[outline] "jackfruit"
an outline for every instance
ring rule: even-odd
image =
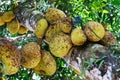
[[[52,24],[54,25],[50,25],[46,32],[45,37],[46,41],[50,42],[50,40],[52,40],[55,35],[61,32],[61,30],[59,24]]]
[[[59,57],[64,57],[66,54],[67,56],[67,54],[71,48],[72,46],[71,40],[69,35],[66,34],[61,32],[61,33],[56,34],[53,38],[49,43],[50,50],[54,56]]]
[[[27,33],[28,29],[24,26],[21,25],[19,29],[18,33],[21,34]]]
[[[86,36],[83,31],[83,30],[79,28],[76,28],[72,30],[71,35],[71,39],[73,44],[79,46],[83,45],[86,41],[87,40]]]
[[[105,30],[103,26],[101,26],[103,25],[99,23],[94,21],[91,21],[87,23],[86,22],[84,30],[86,35],[88,39],[89,40],[93,42],[95,42],[99,41],[103,38],[105,34]]]
[[[105,31],[105,36],[102,38],[101,43],[105,46],[109,46],[117,44],[117,41],[115,37],[112,33],[113,32],[107,31]]]
[[[5,71],[3,71],[3,74],[7,75],[11,75],[17,73],[20,67],[20,62],[21,56],[20,58],[20,53],[16,46],[9,41],[5,39],[1,39],[0,42],[0,59],[5,66]]]
[[[7,11],[5,12],[4,13],[2,17],[5,22],[9,22],[12,21],[13,18],[14,20],[15,16],[13,12],[14,11]]]
[[[23,67],[28,68],[33,68],[39,64],[37,63],[39,63],[41,58],[40,47],[37,43],[33,42],[30,42],[28,43],[22,47],[21,52],[21,63]]]
[[[56,21],[66,17],[66,14],[62,11],[56,8],[49,8],[47,12],[46,13],[46,18],[50,24],[51,23],[52,23]]]
[[[61,32],[68,33],[70,33],[72,28],[71,19],[72,18],[67,17],[60,20],[57,20],[57,21],[50,25],[46,32],[45,37],[48,42],[57,34]]]
[[[44,50],[41,50],[41,60],[38,65],[34,68],[33,69],[35,72],[39,74],[51,76],[52,75],[56,72],[56,64],[55,60],[51,55],[50,53]]]
[[[60,26],[61,30],[65,33],[70,33],[72,28],[72,26],[71,22],[72,22],[71,18],[67,17],[65,18],[64,18],[58,23]]]
[[[16,19],[12,20],[12,21],[7,23],[7,28],[10,33],[13,34],[17,33],[19,31],[20,25],[17,19]]]
[[[2,19],[2,15],[0,15],[0,26],[1,26],[5,24],[4,20]]]
[[[39,38],[42,38],[45,34],[46,31],[48,27],[48,24],[46,19],[40,19],[37,23],[37,25],[35,29],[35,33],[34,31],[35,35]]]

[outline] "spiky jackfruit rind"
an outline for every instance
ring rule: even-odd
[[[67,54],[71,48],[72,47],[72,43],[69,35],[66,34],[62,32],[57,34],[54,36],[54,37],[49,43],[50,50],[53,55],[57,57],[61,57],[61,58],[65,56],[66,54],[67,56]]]
[[[19,34],[23,34],[27,33],[28,29],[24,26],[21,25],[18,32]]]
[[[42,18],[44,19],[40,19],[37,23],[35,30],[34,34],[35,32],[35,34],[38,38],[42,38],[45,34],[46,31],[48,27],[48,23],[46,19]]]
[[[52,75],[56,72],[56,62],[54,58],[52,56],[48,51],[42,50],[41,53],[41,60],[38,65],[34,68],[33,69],[35,72],[39,74],[51,76]]]
[[[56,34],[60,33],[61,31],[59,24],[52,24],[54,25],[50,25],[46,32],[45,37],[46,41],[50,42]]]
[[[17,19],[16,19],[12,20],[12,21],[7,23],[7,27],[8,31],[12,34],[15,34],[19,31],[20,25]]]
[[[52,23],[65,17],[66,17],[66,14],[62,11],[56,8],[49,8],[47,12],[46,13],[46,18],[50,24],[51,23]]]
[[[61,30],[65,33],[70,33],[72,29],[72,25],[71,22],[72,24],[72,19],[68,17],[63,18],[58,24],[60,25]]]
[[[79,46],[83,45],[86,41],[87,39],[87,38],[82,29],[78,28],[76,28],[72,30],[71,35],[71,39],[73,44]]]
[[[40,47],[37,43],[33,42],[30,42],[28,43],[22,47],[21,52],[21,65],[26,68],[34,68],[36,65],[37,67],[37,65],[40,61],[41,58]]]
[[[69,22],[71,22],[71,18],[66,18],[68,17],[61,19],[62,20],[57,20],[57,21],[50,25],[46,32],[45,37],[48,42],[51,40],[52,40],[53,37],[57,34],[61,32],[68,33],[70,33],[72,28],[72,24]]]
[[[0,26],[4,25],[5,23],[2,17],[2,15],[0,15]]]
[[[90,21],[86,23],[85,26],[84,30],[87,37],[89,41],[96,42],[100,41],[104,36],[105,34],[105,30],[103,26],[101,26],[103,25],[99,23],[94,21]]]
[[[7,11],[5,12],[4,13],[2,17],[5,22],[9,22],[12,21],[13,18],[14,20],[15,16],[13,12],[14,11]]]
[[[105,46],[109,46],[117,44],[117,40],[116,39],[112,32],[108,31],[105,31],[105,34],[101,41],[101,43]]]
[[[17,73],[20,67],[20,60],[21,58],[20,53],[16,46],[9,41],[5,39],[1,39],[0,42],[0,58],[3,63],[5,66],[5,72],[2,73],[6,75],[11,75]]]

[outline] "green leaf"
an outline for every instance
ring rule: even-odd
[[[106,10],[101,10],[103,11],[101,12],[106,14],[110,12]]]

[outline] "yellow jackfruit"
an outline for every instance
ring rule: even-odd
[[[38,65],[34,68],[33,69],[35,72],[39,74],[51,76],[52,75],[56,72],[56,64],[55,60],[51,55],[50,53],[44,50],[41,50],[41,60]]]
[[[46,32],[45,37],[48,42],[57,34],[61,32],[68,33],[70,33],[72,28],[71,20],[72,19],[67,17],[60,20],[57,20],[57,21],[50,25]]]
[[[61,32],[61,30],[59,24],[52,24],[54,25],[50,25],[46,32],[45,37],[45,38],[49,43],[51,39],[52,40],[55,35]]]
[[[5,22],[9,22],[12,21],[13,18],[14,20],[15,16],[13,12],[14,11],[7,11],[5,12],[4,13],[2,17]]]
[[[37,67],[37,65],[40,61],[41,58],[40,47],[37,43],[33,42],[29,42],[28,44],[24,45],[22,49],[21,50],[21,63],[23,67],[28,68],[34,68],[36,65]]]
[[[99,41],[103,38],[105,34],[105,30],[103,26],[101,26],[103,25],[99,23],[94,21],[91,21],[87,23],[86,22],[84,30],[86,35],[88,39],[89,40],[95,42]]]
[[[72,22],[71,18],[67,17],[65,18],[64,18],[58,23],[56,24],[59,24],[61,29],[64,33],[70,33],[72,28],[71,20]]]
[[[54,56],[59,57],[64,57],[66,54],[67,56],[67,54],[71,48],[72,46],[71,40],[69,35],[66,34],[61,32],[61,33],[56,34],[53,38],[49,43],[50,50]]]
[[[2,15],[0,15],[0,26],[4,25],[5,23],[2,17]]]
[[[37,23],[35,30],[34,34],[35,32],[35,34],[38,38],[42,38],[45,34],[46,31],[48,27],[48,24],[46,19],[40,19]]]
[[[12,21],[7,23],[7,28],[10,33],[13,34],[17,33],[19,31],[20,25],[17,19],[16,19],[12,20]]]
[[[108,46],[112,45],[117,44],[117,41],[115,37],[112,33],[113,32],[107,31],[105,31],[105,36],[102,38],[101,43],[106,46]]]
[[[62,11],[58,9],[54,8],[49,8],[47,12],[46,13],[46,18],[50,24],[51,23],[52,23],[56,21],[66,17],[66,14]]]
[[[23,34],[27,32],[28,30],[26,27],[21,25],[18,32],[19,34]]]
[[[79,28],[76,28],[72,30],[71,35],[71,39],[73,44],[79,46],[83,45],[86,41],[87,40],[86,36],[83,31],[83,30]]]
[[[19,49],[18,51],[17,47],[7,40],[3,39],[1,39],[0,42],[0,59],[5,66],[5,71],[2,73],[6,75],[11,75],[17,73],[20,67],[20,58],[21,60]]]

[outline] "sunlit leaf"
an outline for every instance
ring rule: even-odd
[[[109,13],[109,11],[105,10],[103,10],[102,13]]]

